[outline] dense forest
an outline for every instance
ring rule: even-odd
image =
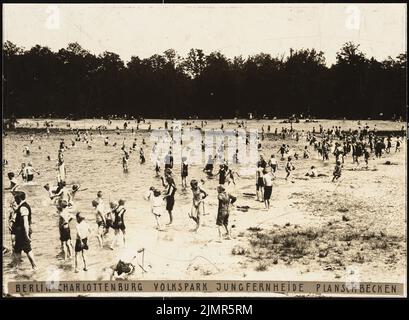
[[[380,61],[367,57],[355,43],[347,43],[338,51],[335,64],[327,66],[323,53],[313,49],[291,50],[288,56],[275,57],[267,53],[246,57],[239,56],[229,59],[220,52],[205,53],[199,49],[191,49],[186,57],[181,57],[171,49],[144,59],[134,56],[125,64],[117,53],[105,52],[97,56],[84,49],[77,43],[72,43],[57,52],[53,52],[47,47],[37,45],[28,50],[19,47],[8,41],[3,44],[3,117],[39,117],[44,116],[82,118],[113,115],[152,118],[185,118],[189,117],[218,118],[246,117],[250,112],[259,117],[286,117],[295,114],[320,118],[375,119],[393,119],[406,114],[406,53]]]

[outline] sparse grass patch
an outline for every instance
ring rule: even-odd
[[[268,264],[266,262],[262,261],[260,261],[256,266],[255,270],[258,271],[266,271],[268,268]]]

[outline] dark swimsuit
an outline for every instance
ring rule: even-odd
[[[119,209],[115,209],[114,214],[115,215],[113,225],[113,229],[118,230],[116,229],[124,231],[126,229],[124,221],[124,216],[123,216],[126,210],[124,208],[120,211],[117,210]]]
[[[169,184],[168,189],[167,191],[169,195],[166,197],[166,210],[168,211],[172,211],[174,206],[175,200],[174,196],[176,191],[176,187],[175,189],[174,184],[173,179],[171,184]],[[172,187],[172,192],[169,194],[169,193]]]

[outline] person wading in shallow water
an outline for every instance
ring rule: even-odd
[[[267,208],[267,211],[270,207],[270,198],[272,193],[273,181],[273,174],[266,169],[264,169],[263,172],[264,193],[263,196],[266,210]]]
[[[234,203],[237,199],[237,198],[227,193],[223,185],[219,185],[217,188],[218,194],[218,212],[217,217],[216,224],[218,227],[219,241],[221,241],[222,237],[222,232],[221,228],[224,227],[226,234],[225,233],[226,239],[230,239],[230,233],[228,229],[228,223],[230,211],[230,205]]]
[[[188,162],[186,157],[182,157],[181,172],[182,186],[182,190],[186,190],[187,189],[187,185],[188,167]]]
[[[177,189],[176,186],[175,182],[172,176],[172,172],[170,168],[165,169],[165,181],[162,176],[161,178],[163,187],[167,188],[164,198],[166,201],[166,210],[168,211],[169,215],[169,221],[168,225],[172,224],[173,220],[172,211],[174,206],[175,200],[174,196]]]
[[[26,194],[21,191],[16,191],[14,194],[14,199],[17,206],[14,211],[13,216],[10,220],[11,220],[10,228],[15,237],[14,245],[13,250],[14,259],[13,264],[21,262],[21,253],[23,250],[26,254],[30,262],[33,269],[36,270],[36,265],[35,263],[31,245],[31,236],[32,232],[31,225],[32,221],[31,214],[31,208],[26,201]]]
[[[124,208],[125,202],[125,201],[121,199],[120,199],[116,205],[116,203],[111,206],[112,210],[113,218],[113,222],[112,227],[114,230],[114,240],[111,246],[111,249],[118,245],[122,248],[125,244],[125,230],[126,228],[124,219],[124,215],[126,211],[125,206]]]
[[[337,180],[341,177],[342,170],[342,166],[340,161],[337,161],[333,172],[333,177],[332,182],[336,181]]]

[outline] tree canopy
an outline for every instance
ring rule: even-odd
[[[257,116],[287,117],[293,114],[325,118],[391,118],[406,115],[406,53],[380,61],[366,56],[355,43],[348,42],[338,51],[335,64],[326,66],[324,54],[313,49],[290,50],[290,55],[275,57],[266,52],[246,57],[239,56],[229,59],[220,52],[205,53],[200,49],[192,48],[186,57],[182,57],[173,49],[142,59],[134,55],[126,65],[117,53],[104,52],[96,57],[77,43],[72,43],[55,53],[47,47],[37,45],[27,50],[7,41],[3,45],[3,91],[4,95],[3,106],[4,117],[39,117],[43,116],[62,117],[72,116],[78,118],[114,115],[142,116],[148,118],[186,118],[190,116],[207,118],[230,117],[245,117],[250,112]]]

